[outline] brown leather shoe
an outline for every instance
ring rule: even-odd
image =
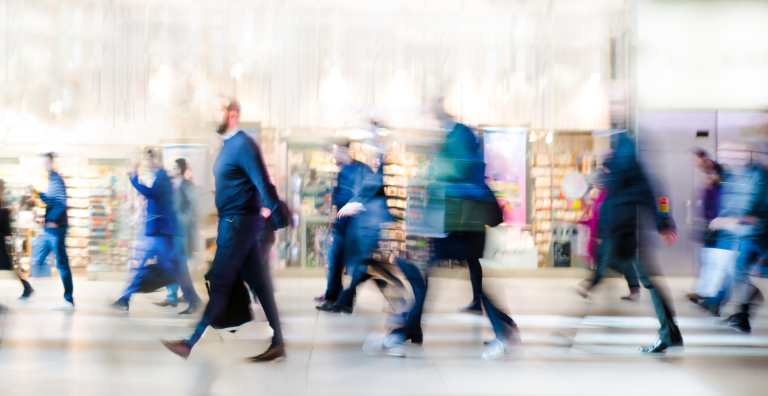
[[[175,341],[171,341],[161,340],[161,343],[170,351],[186,360],[189,356],[192,348],[188,345],[183,340]]]
[[[284,345],[276,345],[272,344],[265,352],[259,355],[254,357],[248,358],[248,361],[255,363],[262,362],[267,362],[274,361],[278,359],[285,358],[286,356]]]

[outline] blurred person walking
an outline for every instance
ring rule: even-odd
[[[143,162],[138,160],[134,162],[130,180],[135,189],[147,199],[147,208],[144,245],[145,255],[142,264],[137,270],[134,277],[121,298],[114,303],[113,307],[119,310],[128,311],[130,299],[133,294],[139,292],[152,292],[161,287],[176,283],[180,284],[182,290],[189,302],[189,307],[184,313],[194,312],[200,304],[200,298],[196,293],[190,279],[186,265],[182,266],[177,255],[178,251],[175,246],[179,229],[174,209],[172,182],[167,173],[162,167],[155,152],[147,149],[143,161],[149,169],[154,173],[155,179],[150,188],[139,181],[138,171]]]
[[[172,353],[186,359],[209,325],[218,322],[225,313],[231,291],[239,273],[258,298],[274,333],[270,347],[260,355],[249,359],[253,362],[265,362],[285,357],[285,348],[271,280],[267,266],[262,260],[258,239],[264,220],[261,211],[263,202],[280,225],[288,220],[288,213],[282,213],[276,190],[270,181],[260,148],[256,142],[241,130],[238,124],[240,107],[233,99],[222,105],[222,120],[217,130],[224,140],[223,146],[214,164],[215,190],[215,201],[219,217],[216,255],[209,276],[210,298],[202,317],[190,339],[177,341],[162,341]]]
[[[335,145],[332,150],[337,165],[341,168],[337,176],[336,184],[333,189],[332,200],[332,206],[337,214],[333,231],[333,240],[330,254],[328,280],[325,293],[314,300],[321,303],[316,309],[327,311],[332,310],[342,291],[342,275],[345,265],[345,238],[348,224],[351,220],[350,216],[339,216],[338,212],[348,204],[359,192],[366,177],[373,173],[369,166],[364,163],[352,159],[349,152],[349,143],[342,145]]]
[[[66,194],[66,188],[62,177],[55,171],[54,154],[49,153],[44,156],[43,163],[45,169],[49,174],[49,184],[47,193],[39,192],[30,186],[30,192],[34,195],[38,195],[46,205],[44,229],[45,234],[52,239],[52,244],[43,244],[41,249],[32,256],[32,265],[42,265],[54,248],[57,261],[57,267],[64,286],[64,300],[52,308],[56,310],[75,310],[73,295],[73,284],[71,271],[65,243],[65,239],[68,226]],[[26,293],[32,290],[25,287],[25,291],[21,298],[24,299],[30,296]]]
[[[24,280],[19,272],[15,270],[13,263],[7,249],[10,238],[12,234],[11,229],[11,223],[12,211],[6,207],[4,198],[6,192],[4,179],[0,179],[0,241],[3,245],[0,249],[0,270],[13,270],[18,277],[22,285],[24,290],[20,299],[24,300],[30,297],[35,292],[28,281]]]
[[[712,262],[716,259],[710,253],[714,251],[706,248],[716,248],[717,238],[717,231],[710,228],[710,222],[718,216],[721,186],[724,170],[722,166],[712,159],[710,155],[702,149],[697,147],[691,150],[690,160],[693,166],[702,173],[705,179],[705,186],[701,194],[702,210],[694,217],[693,228],[696,239],[705,247],[700,252],[700,262],[701,266],[695,291],[686,295],[691,302],[698,304],[708,298],[716,296],[717,292],[723,285],[722,272],[718,269],[719,263]]]
[[[184,177],[187,171],[187,161],[183,158],[177,158],[175,162],[172,181],[173,193],[173,208],[176,215],[178,227],[174,240],[175,255],[178,262],[180,276],[191,283],[191,279],[188,267],[188,259],[196,252],[197,244],[196,193],[194,182]],[[176,307],[180,301],[178,296],[179,284],[175,283],[167,287],[167,297],[164,301],[154,304],[163,307]],[[188,309],[180,313],[185,314],[192,313],[196,308],[191,304]]]
[[[760,297],[760,291],[751,282],[751,270],[759,265],[761,257],[766,258],[766,233],[768,229],[768,172],[764,166],[753,162],[750,143],[743,141],[728,141],[721,144],[718,150],[718,156],[725,169],[722,184],[718,216],[709,223],[712,230],[717,230],[716,247],[720,249],[728,249],[739,253],[733,264],[732,273],[717,296],[705,299],[700,304],[717,316],[730,294],[730,300],[737,304],[736,313],[725,320],[725,324],[738,331],[747,333],[751,332],[749,317],[750,305]]]
[[[640,284],[634,260],[626,261],[614,261],[610,262],[602,259],[604,250],[602,241],[606,239],[609,235],[607,224],[610,215],[611,205],[607,191],[611,174],[602,168],[594,173],[593,182],[597,196],[589,203],[585,215],[590,216],[582,222],[590,227],[592,238],[590,250],[594,256],[595,269],[590,280],[585,287],[577,289],[577,293],[584,298],[588,297],[593,288],[598,285],[605,276],[610,264],[614,265],[613,269],[621,273],[626,279],[630,292],[628,296],[621,297],[622,300],[637,301],[640,295]]]
[[[470,272],[475,264],[479,268],[479,259],[483,255],[486,226],[495,226],[503,222],[503,214],[493,193],[485,183],[484,170],[485,165],[479,153],[479,144],[474,134],[467,126],[452,122],[449,115],[436,108],[437,117],[451,129],[443,149],[438,158],[438,180],[433,189],[441,190],[434,194],[433,205],[440,205],[439,197],[443,196],[444,210],[434,210],[442,216],[443,229],[427,230],[425,235],[432,236],[431,265],[440,260],[456,259],[470,264]],[[411,285],[415,300],[412,308],[405,316],[405,324],[380,339],[375,333],[370,336],[363,348],[366,353],[396,356],[405,356],[402,346],[408,339],[413,343],[421,343],[423,336],[421,318],[427,291],[427,279],[415,265],[399,258],[398,264]],[[481,356],[485,360],[499,360],[518,356],[522,347],[518,328],[511,318],[496,307],[484,292],[478,278],[473,278],[473,302],[470,306],[474,312],[484,309],[493,327],[495,339],[487,343],[489,349]],[[483,276],[478,270],[473,276]]]

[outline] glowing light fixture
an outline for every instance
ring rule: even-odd
[[[230,73],[233,78],[238,79],[242,78],[243,72],[243,67],[242,63],[238,62],[233,65]]]
[[[62,112],[63,106],[62,102],[60,100],[56,100],[51,104],[50,108],[50,112],[54,114],[54,115],[58,115]]]

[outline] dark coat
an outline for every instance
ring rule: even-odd
[[[365,210],[350,219],[346,227],[346,235],[344,241],[344,264],[355,265],[361,264],[368,256],[370,252],[378,248],[379,232],[382,228],[382,223],[394,221],[394,217],[390,214],[386,204],[386,197],[384,193],[383,176],[382,166],[377,173],[369,172],[366,176],[357,195],[349,201],[364,204]]]
[[[655,216],[658,230],[675,227],[674,221],[671,216],[665,216],[657,211],[656,198],[640,164],[637,160],[634,143],[624,132],[617,137],[617,144],[613,156],[603,164],[610,172],[610,178],[608,184],[608,194],[602,206],[600,221],[600,234],[604,238],[610,235],[636,233],[638,228],[638,214],[642,216]]]

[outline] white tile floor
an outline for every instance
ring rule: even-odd
[[[324,280],[317,278],[277,278],[277,294],[289,358],[279,363],[257,365],[245,363],[242,358],[260,353],[268,343],[270,330],[257,310],[257,319],[234,334],[209,331],[186,362],[166,351],[157,340],[190,335],[195,320],[176,317],[177,309],[158,308],[149,303],[163,299],[163,293],[134,296],[129,315],[112,310],[106,305],[117,297],[123,285],[117,282],[90,282],[81,277],[75,280],[76,313],[54,312],[48,308],[60,299],[61,283],[54,279],[32,279],[37,294],[25,304],[15,300],[22,290],[17,281],[0,280],[0,302],[9,308],[0,321],[0,395],[229,395],[697,395],[768,395],[768,316],[759,312],[753,322],[754,334],[747,336],[734,333],[683,300],[691,279],[669,279],[687,348],[664,357],[640,356],[636,347],[654,342],[657,324],[646,292],[640,302],[619,301],[625,286],[613,278],[587,303],[572,292],[579,279],[486,279],[486,287],[502,299],[522,330],[526,351],[524,359],[503,363],[481,362],[482,341],[492,336],[487,318],[455,312],[470,299],[469,281],[450,279],[431,279],[423,347],[408,347],[406,359],[364,356],[360,347],[371,331],[384,330],[387,320],[382,297],[371,284],[362,288],[355,313],[351,316],[317,313],[311,298],[323,292]],[[579,327],[575,346],[570,349],[553,344],[549,336],[555,329],[565,330]],[[583,321],[571,317],[580,313],[587,315]]]

